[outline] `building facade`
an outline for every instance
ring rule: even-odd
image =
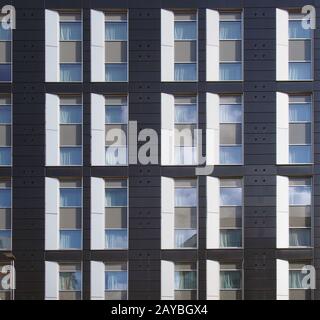
[[[0,299],[88,299],[112,300],[189,299],[214,300],[319,299],[319,257],[320,253],[319,176],[319,30],[304,29],[302,7],[309,4],[320,10],[320,1],[290,0],[266,1],[240,0],[103,1],[99,0],[83,1],[36,0],[30,1],[0,1],[0,6],[13,5],[16,11],[16,30],[0,27],[0,266],[15,265],[15,290],[0,288]],[[306,288],[302,268],[310,265],[315,267],[315,289]],[[157,154],[147,152],[147,161],[141,160],[140,154],[147,142]]]

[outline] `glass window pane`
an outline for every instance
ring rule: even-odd
[[[11,250],[11,230],[0,230],[0,250],[5,250],[3,249],[10,250]]]
[[[81,289],[81,272],[60,272],[59,275],[59,290],[62,291],[80,291]]]
[[[195,248],[197,245],[197,230],[191,229],[176,229],[175,232],[175,247],[178,248]]]
[[[0,106],[0,123],[3,124],[11,124],[11,106],[7,105],[2,105],[4,106]]]
[[[60,25],[60,40],[63,41],[81,41],[81,28],[82,24],[79,22],[77,23],[73,22],[67,23],[69,22],[61,22]]]
[[[223,81],[232,81],[241,80],[242,78],[242,64],[240,63],[220,63],[220,80]]]
[[[82,122],[82,110],[81,106],[73,105],[61,105],[60,108],[60,123],[65,124],[81,124]]]
[[[290,246],[310,246],[311,244],[311,233],[310,229],[306,229],[302,228],[294,229],[292,228],[288,231],[290,231]]]
[[[241,206],[242,204],[242,188],[238,188],[234,187],[230,188],[226,188],[222,187],[221,189],[220,187],[220,205],[223,206]]]
[[[175,105],[175,123],[196,123],[197,121],[197,106],[193,104],[189,104],[191,105]]]
[[[10,82],[11,80],[11,64],[0,64],[0,82]]]
[[[106,248],[109,249],[126,249],[128,246],[128,240],[127,235],[128,233],[126,229],[113,230],[109,229],[105,231],[106,237]]]
[[[239,21],[221,21],[220,24],[220,40],[237,40],[241,39],[241,22]]]
[[[108,124],[113,124],[126,123],[128,122],[127,115],[128,111],[127,110],[127,106],[124,105],[120,106],[114,106],[108,105],[106,106],[105,123]]]
[[[76,147],[62,147],[64,148],[60,148],[60,164],[63,165],[68,166],[77,165],[81,165],[82,163],[82,148]]]
[[[127,271],[108,271],[106,272],[105,273],[105,290],[127,290]]]
[[[119,188],[115,189],[107,188],[105,191],[106,200],[105,198],[106,203],[106,207],[126,207],[127,205],[127,189],[125,188]]]
[[[0,41],[10,41],[11,39],[11,34],[12,30],[9,28],[10,29],[5,29],[4,30],[3,25],[0,20]]]
[[[232,290],[237,289],[241,289],[241,272],[239,271],[221,271],[220,274],[220,289],[228,290],[228,289]]]
[[[197,280],[196,271],[175,271],[175,290],[189,290],[196,289],[197,287]]]
[[[60,230],[60,249],[80,249],[81,247],[81,231],[79,230]]]
[[[307,145],[308,146],[300,145],[301,146],[290,145],[289,148],[289,163],[311,163],[311,146]]]
[[[81,207],[81,202],[82,204],[81,197],[81,189],[71,188],[60,188],[60,207]]]
[[[302,62],[298,63],[294,62],[290,62],[289,65],[289,80],[310,80],[311,78],[311,63],[307,62]]]
[[[127,147],[115,147],[111,146],[106,148],[106,165],[127,165]]]
[[[242,147],[240,146],[229,146],[231,147],[222,146],[224,147],[220,147],[220,164],[234,164],[234,165],[243,163],[242,162]]]
[[[111,82],[115,81],[117,82],[121,81],[123,82],[127,81],[127,64],[106,64],[106,80],[107,82]]]
[[[106,22],[105,25],[105,39],[109,41],[115,41],[113,40],[122,41],[126,41],[127,39],[127,23],[119,22]]]
[[[231,105],[233,104],[229,105],[220,105],[220,122],[223,123],[241,123],[242,121],[242,106],[237,104]]]
[[[306,39],[311,38],[311,29],[304,29],[302,26],[302,20],[293,20],[289,21],[289,38],[292,39]]]
[[[175,206],[178,207],[196,207],[197,205],[197,188],[175,188]]]
[[[241,247],[242,241],[241,236],[242,238],[242,234],[241,230],[237,229],[231,229],[227,230],[224,229],[220,230],[220,247],[225,248],[231,247],[232,248],[237,247]]]
[[[196,72],[196,64],[190,63],[183,64],[175,63],[175,81],[195,81],[197,77]]]
[[[198,149],[195,147],[175,147],[175,164],[182,165],[192,165],[197,163],[198,154],[197,153]]]
[[[289,189],[289,204],[292,205],[311,205],[311,186],[290,186]]]
[[[11,208],[11,189],[0,189],[0,208]]]
[[[303,286],[304,282],[303,279],[307,276],[309,275],[305,273],[301,273],[303,272],[299,270],[290,270],[289,273],[289,288],[292,289],[302,289],[305,287]],[[309,288],[304,288],[307,289]]]
[[[77,82],[81,81],[81,64],[60,64],[60,81],[65,82]]]
[[[290,104],[289,107],[289,121],[292,122],[310,122],[311,120],[311,104]]]
[[[0,166],[7,166],[11,165],[11,147],[0,147]]]
[[[177,20],[174,24],[174,29],[175,40],[195,40],[197,39],[196,28],[196,22],[185,22],[181,21],[177,22]]]

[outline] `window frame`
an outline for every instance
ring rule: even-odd
[[[0,40],[0,42],[6,42],[6,43],[10,42],[10,50],[11,50],[10,54],[10,58],[11,62],[9,63],[0,63],[0,67],[2,65],[9,65],[10,67],[10,80],[5,80],[7,81],[0,80],[0,83],[12,83],[13,81],[13,51],[14,47],[13,34],[13,29],[10,28],[10,39],[8,40]],[[11,105],[12,103],[12,98],[11,100]]]
[[[78,300],[82,300],[83,298],[83,265],[82,261],[79,262],[69,261],[58,262],[59,268],[58,274],[59,280],[59,285],[58,289],[59,301],[60,299],[60,293],[63,292],[80,292],[80,299]],[[60,287],[60,273],[76,273],[79,272],[80,274],[80,290],[61,290]],[[60,266],[64,264],[76,264],[80,265],[80,271],[60,271]]]
[[[126,299],[123,300],[128,300],[129,294],[129,271],[128,269],[129,265],[127,261],[125,262],[124,262],[126,265],[126,271],[125,269],[127,281],[126,284],[126,290],[122,290],[108,289],[106,287],[106,273],[110,271],[107,271],[105,269],[104,274],[105,279],[104,281],[105,285],[105,289],[104,290],[105,294],[108,292],[121,291],[125,291],[126,293]],[[108,263],[104,263],[106,269],[106,265],[112,263],[117,263],[117,262],[109,261]],[[111,271],[112,272],[125,272],[122,270],[114,270],[116,271]],[[123,262],[119,262],[119,263],[123,264],[121,263]],[[108,300],[106,301],[110,301],[112,300]]]
[[[0,146],[0,149],[10,149],[10,164],[0,164],[0,167],[12,167],[13,161],[12,147],[13,145],[13,105],[13,100],[12,93],[8,94],[2,94],[5,96],[10,96],[10,104],[1,104],[0,107],[4,107],[5,106],[10,107],[10,114],[11,122],[9,123],[0,123],[0,125],[5,126],[10,126],[10,135],[11,145],[9,146]]]
[[[198,268],[199,270],[199,265],[198,261],[193,262],[187,261],[176,261],[174,264],[174,300],[176,300],[176,291],[185,291],[192,292],[192,291],[196,292],[196,300],[200,299],[199,298],[199,275]],[[196,289],[176,289],[175,285],[176,281],[176,274],[180,272],[193,272],[195,273]],[[192,264],[195,263],[195,269],[193,270],[182,270],[176,271],[176,264],[180,264],[178,263],[188,263]]]
[[[8,248],[0,248],[0,252],[8,251],[12,251],[13,235],[14,234],[13,229],[13,212],[12,207],[13,201],[12,182],[12,177],[11,177],[7,179],[4,178],[0,180],[1,181],[10,181],[10,187],[4,187],[6,188],[0,187],[0,190],[10,190],[10,207],[1,207],[1,209],[10,209],[10,220],[11,218],[10,225],[10,229],[0,229],[1,232],[5,231],[6,232],[10,231],[10,247]]]

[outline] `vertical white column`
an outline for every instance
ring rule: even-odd
[[[276,138],[277,146],[276,144],[277,151],[277,164],[289,164],[289,97],[287,93],[277,92],[276,111],[276,125],[277,133],[276,131],[277,139]]]
[[[278,81],[284,81],[288,80],[289,74],[289,15],[288,11],[281,9],[276,8],[276,13],[276,77]]]
[[[57,262],[45,261],[45,299],[48,300],[59,300],[59,265]]]
[[[277,248],[289,248],[289,178],[282,176],[277,176],[277,199],[276,201],[277,205],[277,209],[276,213],[277,215],[276,219],[277,223]]]
[[[219,300],[220,298],[220,265],[218,261],[208,260],[207,261],[206,268],[207,280],[206,278],[207,284],[206,282],[207,294],[207,300]]]
[[[276,263],[277,271],[276,270],[277,278],[277,300],[289,300],[289,262],[285,260],[283,260],[277,259]]]
[[[161,81],[174,81],[174,14],[171,10],[161,9]]]
[[[214,177],[209,177],[208,175],[207,180],[207,249],[216,249],[220,247],[220,217],[219,213],[220,209],[220,183],[218,178]]]
[[[162,260],[161,263],[161,300],[174,300],[174,282],[175,284],[174,275],[174,270],[175,268],[174,263],[175,262]]]
[[[90,284],[91,300],[105,300],[105,265],[103,262],[97,261],[91,261],[90,280]]]

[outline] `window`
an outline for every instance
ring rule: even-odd
[[[115,262],[111,263],[105,263],[105,300],[128,300],[128,278],[127,263],[120,263]]]
[[[105,73],[107,82],[124,82],[128,81],[128,33],[127,16],[127,12],[114,12],[110,11],[105,14]]]
[[[175,263],[175,273],[174,277],[175,285],[175,300],[197,300],[197,263]]]
[[[60,15],[60,81],[65,82],[78,82],[82,81],[82,21],[80,12],[62,12],[58,15]]]
[[[10,179],[1,178],[0,181],[0,250],[11,250],[12,246],[12,198],[11,183]]]
[[[197,185],[197,181],[195,180],[175,179],[175,207],[174,226],[175,244],[175,248],[197,248],[197,208],[198,204]]]
[[[312,107],[311,96],[300,96],[290,95],[289,98],[289,163],[293,164],[308,163],[312,163],[312,115]]]
[[[8,279],[3,279],[8,275],[8,271],[3,273],[2,272],[3,268],[7,266],[11,266],[14,267],[14,263],[9,261],[6,262],[2,261],[0,263],[0,301],[3,300],[13,300],[14,298],[14,289],[8,289],[4,287],[4,284],[8,284]],[[0,224],[1,222],[1,216],[0,218]]]
[[[312,182],[311,178],[289,178],[289,243],[290,247],[309,247],[311,244],[311,226],[312,198]]]
[[[76,166],[82,165],[82,100],[81,96],[74,96],[71,95],[67,96],[61,96],[60,99],[60,165],[67,166]]]
[[[220,42],[220,81],[231,81],[242,80],[242,22],[241,13],[233,12],[220,12],[220,28],[219,32]]]
[[[220,99],[220,164],[227,165],[237,165],[242,164],[243,160],[242,152],[242,139],[243,133],[242,124],[243,120],[242,111],[242,96],[221,96]]]
[[[123,179],[109,179],[105,181],[105,237],[106,249],[128,249],[128,230],[127,226],[128,220],[128,195],[127,180]]]
[[[11,97],[8,93],[4,95],[0,95],[0,166],[10,166],[12,162],[11,157],[11,145],[12,145],[11,141],[11,137],[12,133],[11,134],[12,121],[11,117],[12,112],[11,107]]]
[[[304,15],[300,13],[289,13],[289,80],[312,80],[312,33],[311,29],[304,29],[302,26]]]
[[[220,182],[220,248],[233,248],[242,246],[242,206],[243,202],[242,197],[242,179],[221,179]]]
[[[289,300],[310,300],[311,298],[311,290],[307,290],[310,288],[305,285],[309,283],[308,282],[306,283],[302,280],[306,277],[310,276],[309,272],[305,273],[302,272],[304,266],[306,266],[312,264],[308,261],[298,261],[300,262],[295,262],[289,263]]]
[[[12,30],[10,29],[4,29],[2,23],[0,23],[0,78],[0,82],[11,82],[12,80]],[[0,22],[3,20],[1,20],[2,18],[4,16],[0,14]]]
[[[128,115],[128,104],[126,96],[106,96],[105,118],[106,146],[106,165],[111,166],[118,165],[122,166],[127,165],[128,161],[127,139]]]
[[[77,263],[61,263],[59,266],[60,270],[59,271],[59,300],[81,300],[82,280],[81,265]]]
[[[197,108],[197,97],[191,96],[175,96],[175,117],[174,121],[175,133],[174,131],[175,139],[175,163],[178,165],[189,165],[196,164],[198,159],[197,146],[197,127],[198,123]]]
[[[174,15],[174,52],[175,56],[174,73],[174,77],[175,81],[197,81],[197,13],[193,12],[176,12]]]
[[[60,181],[60,249],[69,250],[74,250],[81,249],[82,245],[82,184],[81,180],[65,179]]]
[[[220,300],[242,300],[242,281],[241,277],[242,273],[242,267],[240,263],[230,263],[226,264],[220,264]]]

